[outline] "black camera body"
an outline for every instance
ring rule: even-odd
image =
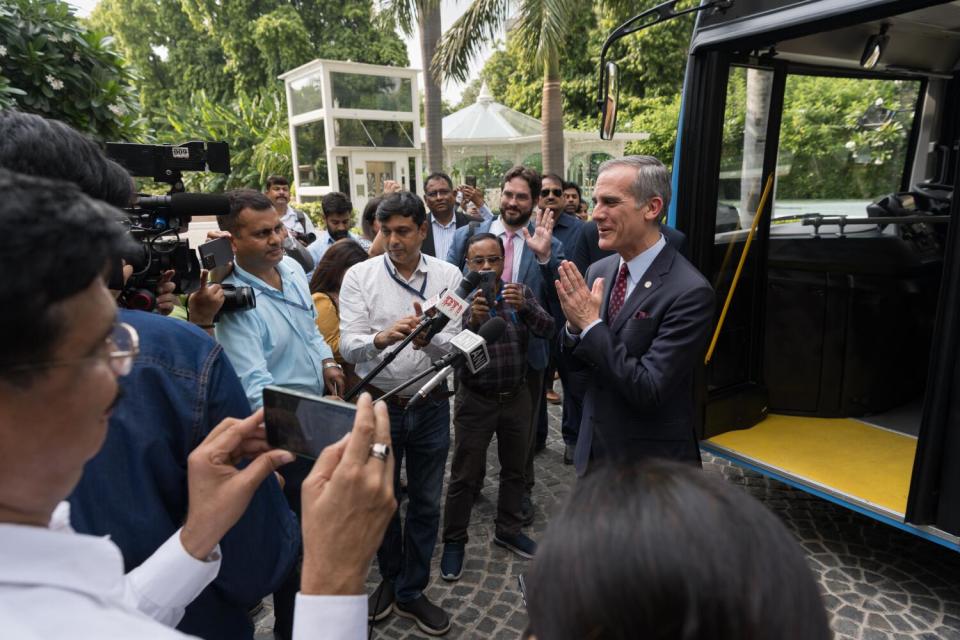
[[[164,271],[176,270],[176,291],[183,292],[195,287],[199,283],[200,265],[186,238],[182,236],[194,215],[224,215],[229,213],[229,202],[225,196],[183,192],[182,170],[230,173],[228,145],[222,142],[191,141],[180,145],[155,145],[124,143],[106,143],[106,154],[126,169],[131,176],[151,178],[158,182],[170,185],[169,194],[162,196],[141,195],[125,210],[130,233],[137,243],[137,249],[122,257],[135,270],[123,289],[120,302],[131,308],[151,311],[155,305],[155,293]]]
[[[254,289],[249,286],[237,286],[229,284],[220,284],[224,294],[224,302],[219,313],[228,313],[236,311],[245,311],[256,307],[256,299]]]

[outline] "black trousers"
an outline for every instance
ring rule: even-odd
[[[527,388],[531,401],[531,421],[528,444],[525,477],[525,481],[527,492],[531,491],[535,483],[534,464],[535,445],[537,434],[537,428],[541,411],[545,411],[545,404],[543,384],[544,371],[532,369],[528,365],[527,372]]]
[[[520,532],[521,523],[520,510],[524,484],[524,473],[532,428],[529,391],[525,385],[508,395],[475,392],[460,383],[455,399],[453,423],[455,436],[454,453],[444,513],[443,542],[467,543],[468,529],[474,499],[483,481],[488,449],[493,433],[497,435],[498,455],[500,466],[499,489],[495,522],[497,534],[514,535]]]

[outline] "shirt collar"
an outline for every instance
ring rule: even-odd
[[[112,600],[120,601],[122,594],[124,567],[120,551],[108,538],[77,534],[67,525],[69,510],[60,503],[48,528],[0,523],[0,585],[48,586],[88,594],[100,601]]]
[[[651,246],[627,262],[630,278],[636,284],[644,275],[656,257],[661,251],[666,243],[665,238],[661,232],[659,239]],[[620,263],[621,267],[625,262],[621,256]]]
[[[424,275],[428,273],[426,256],[421,250],[420,259],[418,265],[411,275],[410,279],[408,281],[413,280],[417,274]],[[384,254],[384,260],[388,270],[393,276],[403,279],[387,254]]]
[[[499,236],[506,234],[507,230],[500,217],[499,216],[493,220],[489,229],[489,233]],[[518,237],[522,237],[522,230],[518,230],[513,232]],[[532,220],[527,223],[528,231]]]
[[[431,223],[443,229],[448,229],[455,228],[456,222],[456,215],[452,216],[448,224],[443,224],[437,220],[432,213],[430,215]]]
[[[238,276],[250,283],[250,285],[259,290],[280,294],[281,292],[258,277],[243,269],[236,261],[234,264],[234,270]],[[282,261],[275,266],[280,275],[285,291],[289,288],[287,284],[290,280],[294,272],[292,270],[285,257]]]

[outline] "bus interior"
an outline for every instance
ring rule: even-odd
[[[944,343],[942,293],[960,148],[957,66],[960,55],[960,3],[862,2],[809,2],[739,2],[725,12],[701,15],[692,41],[674,169],[677,202],[669,220],[690,235],[691,259],[711,281],[717,293],[717,317],[736,280],[730,304],[703,375],[703,448],[960,551],[960,522],[911,509],[911,485],[916,493],[924,482],[918,445],[937,379],[932,360]],[[943,499],[944,469],[938,468],[933,499]]]

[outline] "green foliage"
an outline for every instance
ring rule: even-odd
[[[0,5],[0,109],[14,108],[63,121],[78,129],[103,139],[122,139],[135,133],[141,124],[132,88],[133,76],[124,66],[123,60],[110,39],[80,23],[66,3],[59,0],[8,0]]]
[[[229,176],[210,173],[191,173],[184,177],[190,190],[217,191],[239,187],[262,188],[269,174],[292,176],[289,132],[285,105],[278,94],[267,91],[252,95],[241,93],[232,103],[224,104],[211,98],[203,91],[198,91],[186,105],[168,104],[168,129],[160,133],[160,141],[174,143],[195,139],[226,141],[230,148],[232,172]]]

